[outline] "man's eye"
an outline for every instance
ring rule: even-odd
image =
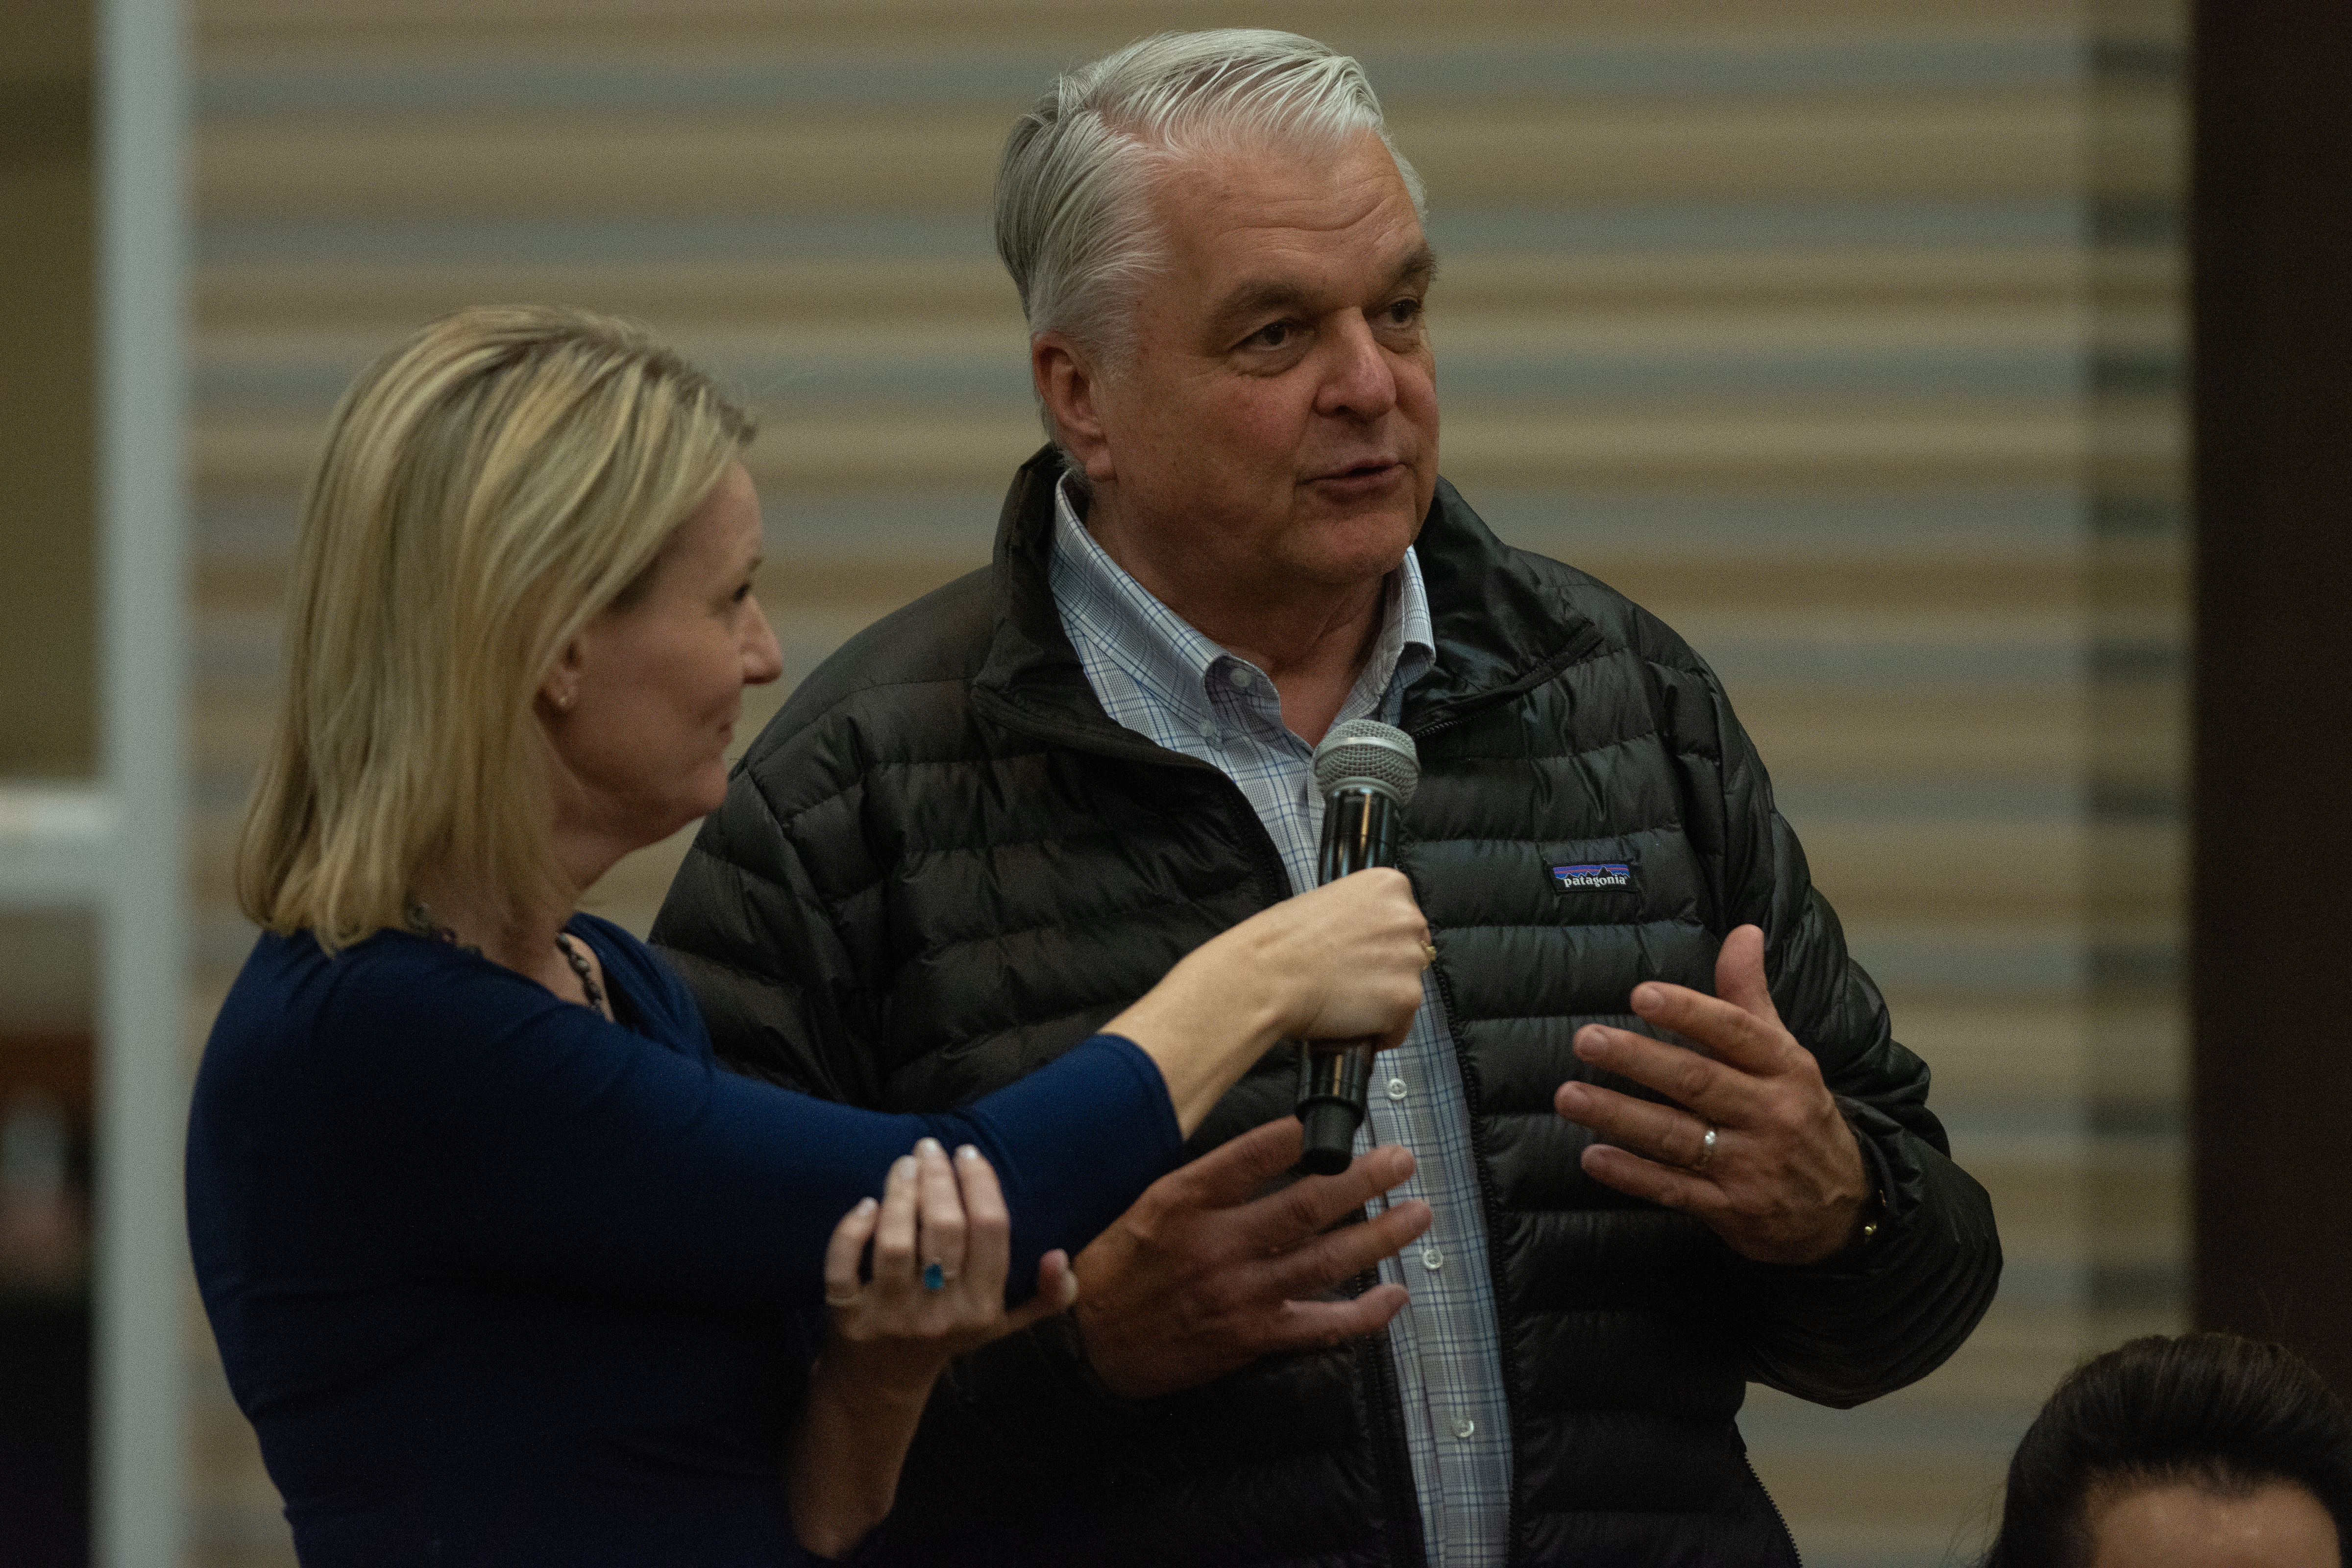
[[[1423,308],[1422,301],[1416,299],[1407,298],[1393,302],[1385,312],[1393,324],[1402,325],[1411,324],[1422,315]]]
[[[1247,340],[1248,345],[1261,348],[1276,349],[1286,346],[1295,331],[1292,324],[1286,321],[1278,321],[1261,328]]]

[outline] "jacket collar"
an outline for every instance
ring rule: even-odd
[[[1405,727],[1423,731],[1529,689],[1601,646],[1601,630],[1574,606],[1556,573],[1503,544],[1442,477],[1416,544],[1435,635],[1437,660],[1405,693]],[[1057,452],[1048,445],[1024,463],[1013,478],[1000,516],[992,563],[993,625],[989,648],[974,681],[975,699],[996,716],[1026,732],[1108,752],[1166,759],[1171,755],[1110,720],[1099,706],[1060,621],[1050,586],[1055,489],[1064,469]]]
[[[1095,695],[1060,620],[1050,585],[1055,489],[1063,470],[1059,454],[1048,444],[1017,469],[1001,510],[992,567],[992,620],[991,640],[972,687],[975,706],[1022,732],[1096,752],[1165,760],[1172,755],[1109,719]]]
[[[1405,726],[1416,733],[1530,690],[1602,647],[1606,635],[1573,601],[1568,574],[1559,564],[1505,545],[1447,480],[1441,477],[1416,545],[1437,644],[1437,662],[1405,695]]]

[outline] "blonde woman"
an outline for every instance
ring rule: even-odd
[[[308,1563],[777,1564],[849,1547],[889,1508],[900,1458],[930,1384],[948,1357],[1066,1305],[1076,1289],[1066,1258],[1165,1171],[1216,1096],[1280,1037],[1397,1039],[1419,1002],[1425,926],[1395,873],[1370,872],[1272,910],[1201,948],[1100,1034],[1016,1086],[949,1116],[882,1116],[817,1101],[720,1071],[684,986],[642,943],[574,905],[612,863],[716,806],[742,687],[778,677],[777,646],[751,590],[762,541],[757,499],[739,457],[751,426],[702,375],[629,326],[569,310],[474,310],[435,323],[363,373],[339,406],[308,499],[290,592],[285,705],[237,854],[239,899],[264,931],[220,1014],[199,1075],[187,1151],[191,1238],[208,1315]],[[830,1324],[805,1331],[796,1311],[824,1303]]]

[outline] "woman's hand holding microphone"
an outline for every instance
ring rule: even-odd
[[[1384,1050],[1402,1042],[1423,998],[1421,974],[1430,961],[1429,930],[1402,872],[1373,868],[1284,900],[1210,941],[1180,962],[1151,992],[1104,1027],[1134,1040],[1160,1066],[1181,1127],[1188,1136],[1229,1086],[1281,1038]]]

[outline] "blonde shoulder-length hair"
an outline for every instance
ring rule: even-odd
[[[249,919],[280,933],[308,929],[331,951],[405,921],[420,870],[456,867],[509,905],[563,888],[545,820],[546,741],[534,707],[543,679],[566,645],[601,610],[627,604],[642,588],[669,534],[709,494],[753,431],[751,420],[702,374],[632,323],[558,307],[470,309],[435,321],[365,370],[340,401],[305,503],[288,603],[286,682],[274,743],[247,811],[236,858],[236,896]]]

